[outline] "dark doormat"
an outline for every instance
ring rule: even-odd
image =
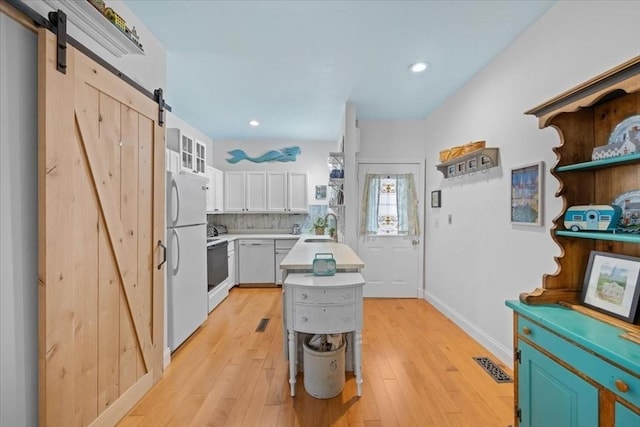
[[[513,382],[513,379],[490,359],[486,357],[472,357],[497,383],[508,383]]]
[[[271,318],[262,318],[258,324],[257,328],[256,328],[255,332],[264,332],[270,319]]]

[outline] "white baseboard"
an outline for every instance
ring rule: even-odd
[[[164,352],[163,363],[163,367],[166,368],[171,362],[171,352],[169,347],[166,347]]]
[[[450,319],[466,333],[500,359],[501,362],[513,369],[513,349],[505,347],[457,312],[453,310],[436,297],[422,290],[423,298],[448,318]]]

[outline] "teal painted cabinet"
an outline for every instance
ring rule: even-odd
[[[635,427],[640,426],[640,415],[636,414],[628,408],[616,402],[615,409],[615,427]]]
[[[515,301],[507,301],[506,305],[514,310],[515,347],[514,354],[516,425],[520,427],[640,427],[640,346],[621,337],[622,329],[558,304],[540,305],[530,305]]]
[[[528,427],[559,426],[566,427],[598,427],[598,389],[524,342],[520,341],[518,345],[520,356],[518,389],[521,427]]]

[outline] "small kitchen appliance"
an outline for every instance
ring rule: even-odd
[[[299,235],[301,233],[299,224],[293,224],[292,230],[291,234],[295,235]]]
[[[312,265],[312,269],[313,275],[318,276],[331,276],[335,275],[336,271],[336,262],[334,258],[332,253],[316,253]]]
[[[213,236],[218,236],[222,235],[227,234],[227,227],[223,225],[213,225]]]

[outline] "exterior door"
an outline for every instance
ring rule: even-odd
[[[164,272],[156,267],[163,257],[158,242],[164,238],[164,129],[156,124],[159,106],[71,46],[66,49],[67,62],[66,75],[56,71],[56,36],[45,30],[39,30],[39,165],[39,409],[40,425],[57,426],[114,425],[162,375],[163,334]]]
[[[423,251],[421,235],[417,236],[384,235],[370,236],[365,236],[359,235],[357,251],[366,266],[362,273],[366,281],[364,292],[364,297],[417,298],[422,281],[422,255]],[[362,161],[358,166],[358,173],[359,203],[362,204],[365,181],[365,174],[370,173],[383,175],[404,174],[411,173],[414,177],[418,202],[420,229],[423,230],[423,190],[422,165],[418,163],[379,163]]]

